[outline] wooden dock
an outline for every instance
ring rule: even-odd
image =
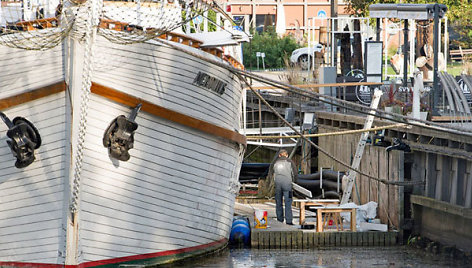
[[[306,249],[322,247],[336,247],[363,246],[367,247],[376,246],[393,246],[398,244],[398,232],[377,232],[373,231],[369,232],[339,232],[335,231],[317,232],[314,230],[305,230],[299,229],[299,226],[290,226],[280,223],[275,223],[269,222],[269,229],[258,229],[252,228],[251,233],[251,245],[253,248],[266,249]]]
[[[238,215],[245,215],[250,219],[251,227],[251,245],[253,248],[266,249],[305,249],[323,247],[338,247],[363,246],[367,247],[376,246],[393,246],[399,244],[399,232],[395,231],[385,232],[374,231],[366,232],[336,231],[333,225],[323,232],[318,232],[314,229],[301,229],[301,225],[289,225],[278,222],[275,218],[275,207],[267,204],[262,204],[262,200],[258,200],[259,202],[248,205],[237,202],[235,208]],[[254,209],[263,209],[268,211],[268,228],[264,229],[258,229],[254,228],[253,219]],[[299,212],[295,207],[293,211],[294,217],[294,223],[298,222]]]

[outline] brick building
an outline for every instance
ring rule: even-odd
[[[343,0],[226,0],[225,4],[226,10],[232,15],[234,20],[246,31],[253,27],[259,30],[267,23],[276,26],[278,18],[285,18],[285,25],[282,24],[282,28],[289,32],[295,32],[299,29],[303,34],[309,26],[309,18],[318,17],[331,17],[331,1],[337,1],[338,16],[346,16],[346,11],[347,3]],[[285,14],[281,16],[281,11]]]

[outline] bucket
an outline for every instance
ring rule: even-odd
[[[268,215],[267,211],[263,210],[255,210],[254,221],[255,226],[254,227],[258,229],[266,229],[267,227],[267,215]]]

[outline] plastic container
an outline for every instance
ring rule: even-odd
[[[249,224],[249,220],[245,217],[235,217],[233,220],[230,236],[230,244],[242,245],[240,244],[249,245],[250,243],[250,233],[251,233]]]
[[[267,216],[268,214],[266,210],[255,210],[254,219],[254,228],[261,229],[266,229],[268,221],[267,220]]]

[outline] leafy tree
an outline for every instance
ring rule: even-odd
[[[449,20],[450,24],[449,30],[451,35],[450,42],[451,46],[455,48],[462,46],[463,48],[472,46],[472,0],[437,0],[437,3],[444,4],[449,8],[446,14]],[[348,6],[346,9],[347,12],[361,16],[368,16],[368,9],[369,5],[377,3],[413,3],[420,4],[431,3],[431,0],[402,0],[404,1],[396,0],[347,0]]]
[[[278,68],[285,67],[284,59],[291,54],[293,50],[299,48],[299,46],[294,38],[289,35],[282,37],[278,37],[273,27],[268,27],[267,31],[260,33],[255,33],[250,43],[243,44],[243,55],[246,69],[252,66],[254,69],[257,65],[257,61],[256,52],[265,52],[265,68]],[[261,58],[258,66],[262,67]]]
[[[213,23],[210,22],[216,22],[216,13],[214,10],[210,9],[209,11],[208,9],[208,14],[207,18],[209,22],[208,23],[208,30],[209,32],[213,32],[217,30],[217,26]],[[194,25],[193,19],[190,19],[191,33],[195,33],[195,23]],[[181,15],[182,21],[186,21],[187,19],[185,10],[184,9],[181,13]],[[203,31],[204,29],[204,22],[197,26],[199,27],[200,31]],[[184,24],[183,26],[185,32],[186,25]]]

